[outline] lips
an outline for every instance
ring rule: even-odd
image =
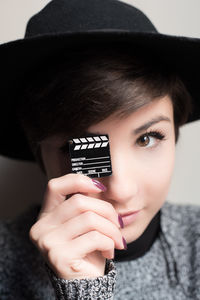
[[[123,222],[124,226],[126,226],[134,222],[138,216],[138,215],[140,211],[141,210],[136,210],[138,211],[129,212],[123,213],[125,214],[120,214]]]
[[[137,211],[128,212],[124,213],[119,213],[121,217],[125,217],[136,213],[140,211],[141,210],[137,210]]]

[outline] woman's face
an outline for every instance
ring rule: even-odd
[[[155,215],[162,206],[166,198],[169,188],[174,165],[175,149],[175,136],[174,131],[173,108],[170,97],[166,96],[158,100],[155,100],[149,104],[132,113],[126,118],[120,119],[114,115],[88,128],[88,132],[94,134],[109,134],[110,148],[113,175],[111,176],[98,179],[107,187],[107,191],[96,195],[90,195],[111,203],[117,212],[123,214],[140,210],[132,221],[125,226],[121,231],[128,244],[129,243],[139,238]],[[58,150],[61,145],[62,138],[52,137],[42,143],[41,149],[42,155],[48,178],[59,177],[67,172],[66,157]]]

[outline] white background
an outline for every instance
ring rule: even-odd
[[[2,157],[0,157],[0,218],[12,217],[25,209],[26,207],[35,202],[40,203],[42,199],[43,192],[45,187],[45,179],[40,172],[38,167],[34,164],[17,161]],[[171,185],[167,200],[171,202],[200,204],[199,189],[200,175],[199,177],[200,163],[200,120],[191,124],[186,125],[181,128],[179,141],[177,146],[176,155],[176,163]],[[151,20],[160,32],[166,34],[190,36],[200,38],[200,0],[126,0],[127,3],[134,5],[145,13]],[[46,5],[50,1],[44,0],[0,0],[0,44],[13,40],[23,38],[27,21],[34,14]]]

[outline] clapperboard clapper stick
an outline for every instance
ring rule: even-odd
[[[68,141],[69,145],[69,151],[71,162],[72,173],[83,174],[88,176],[92,178],[99,177],[103,177],[111,175],[112,173],[111,159],[110,154],[109,139],[108,135],[96,135],[92,136],[77,138],[73,138]]]

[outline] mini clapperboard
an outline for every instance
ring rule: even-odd
[[[111,175],[112,173],[111,159],[110,154],[109,139],[108,135],[94,135],[96,136],[91,136],[79,138],[73,138],[69,140],[69,150],[71,161],[72,173],[83,174],[88,176],[92,178],[99,177],[103,177]]]

